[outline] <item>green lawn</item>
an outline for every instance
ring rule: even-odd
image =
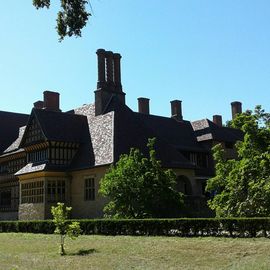
[[[58,242],[59,238],[55,235],[0,233],[0,270],[23,269],[31,270],[42,269],[73,269],[77,270],[86,269],[187,269],[270,269],[270,240],[265,238],[249,239],[209,238],[193,238],[159,237],[101,236],[81,236],[75,241],[67,239],[66,244],[67,256],[62,256],[58,255]]]

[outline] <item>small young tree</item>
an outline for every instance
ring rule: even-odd
[[[111,167],[109,171],[104,177],[101,182],[100,193],[110,199],[110,202],[104,207],[104,212],[107,217],[122,218],[140,218],[163,217],[176,217],[180,215],[180,212],[183,205],[183,195],[175,190],[176,182],[176,174],[171,170],[166,170],[161,166],[161,162],[156,159],[156,153],[154,147],[155,139],[149,139],[148,143],[149,157],[145,157],[138,149],[131,149],[129,154],[122,155],[116,165]]]
[[[72,208],[73,207],[67,207],[62,203],[58,202],[56,207],[52,206],[51,211],[51,212],[53,216],[53,221],[56,227],[55,231],[53,231],[57,234],[60,234],[60,254],[65,256],[64,241],[67,234],[71,239],[74,239],[80,235],[81,231],[79,222],[76,222],[68,223],[67,219]]]

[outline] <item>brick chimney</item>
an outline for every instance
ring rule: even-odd
[[[121,56],[119,53],[114,53],[110,51],[106,51],[103,49],[97,49],[98,74],[97,89],[95,92],[95,114],[96,116],[104,113],[112,97],[117,97],[119,101],[125,104],[125,94],[122,90],[121,77],[121,62],[120,64]]]
[[[138,99],[138,112],[141,113],[145,114],[149,114],[149,100],[150,99],[141,97],[139,98]]]
[[[182,111],[182,107],[181,105],[182,101],[178,100],[174,100],[170,102],[171,104],[171,118],[173,118],[179,121],[182,121],[183,120]]]
[[[44,102],[40,100],[38,101],[37,101],[33,104],[34,108],[39,109],[43,109],[44,105]]]
[[[220,115],[213,115],[213,123],[214,123],[218,126],[222,127],[222,116]]]
[[[54,111],[61,111],[59,107],[59,93],[50,91],[45,91],[43,92],[44,100],[44,104],[43,109]]]
[[[242,112],[242,103],[238,101],[235,101],[231,103],[232,115],[232,119],[234,119],[235,118],[237,114],[241,114]]]

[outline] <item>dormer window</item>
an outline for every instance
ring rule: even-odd
[[[28,161],[33,163],[43,161],[47,161],[48,159],[48,151],[50,150],[46,149],[44,149],[37,151],[28,153]]]

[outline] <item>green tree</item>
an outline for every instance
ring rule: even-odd
[[[51,211],[51,212],[53,216],[53,221],[56,227],[55,232],[55,233],[60,235],[60,253],[61,255],[65,255],[64,241],[66,236],[68,236],[72,239],[74,239],[80,235],[81,231],[79,222],[74,222],[70,223],[67,221],[69,214],[72,209],[71,207],[65,207],[64,203],[62,203],[58,202],[56,207],[52,206]]]
[[[217,216],[222,217],[257,217],[270,215],[270,127],[270,114],[265,112],[260,106],[256,106],[254,112],[248,111],[239,115],[228,124],[232,127],[240,129],[244,132],[244,140],[236,143],[236,148],[239,159],[233,160],[227,160],[224,149],[220,145],[216,145],[213,149],[216,166],[216,176],[208,181],[206,189],[210,192],[215,194],[213,198],[208,202],[211,209],[215,210]]]
[[[58,13],[57,20],[57,24],[56,28],[59,36],[59,41],[61,41],[67,36],[74,36],[78,37],[81,36],[81,31],[86,25],[88,20],[91,15],[88,11],[86,7],[88,3],[90,6],[90,2],[86,0],[61,0],[61,9]],[[50,8],[50,0],[33,0],[33,4],[37,9],[44,8]]]
[[[110,199],[110,202],[104,207],[104,212],[107,217],[124,218],[136,218],[159,217],[170,217],[179,215],[179,212],[183,203],[182,196],[180,193],[175,190],[176,176],[172,170],[164,170],[161,166],[161,162],[156,159],[156,154],[154,147],[155,139],[149,139],[147,146],[149,150],[149,158],[145,157],[138,149],[131,149],[129,154],[122,155],[116,165],[111,167],[109,171],[104,177],[101,182],[100,193]]]

